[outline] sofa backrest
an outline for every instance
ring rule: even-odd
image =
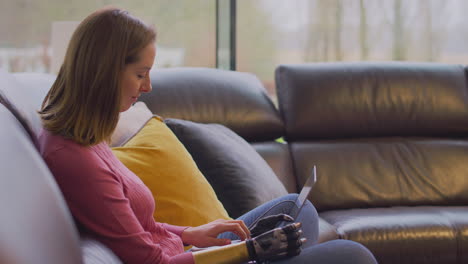
[[[11,74],[0,70],[0,147],[0,206],[1,210],[0,215],[0,263],[18,264],[29,263],[84,263],[88,264],[101,263],[121,263],[119,259],[103,244],[89,237],[82,237],[78,242],[78,234],[72,218],[61,193],[49,170],[37,150],[36,139],[41,126],[40,119],[36,111],[40,108],[42,101],[55,79],[55,75],[35,73],[19,73]]]
[[[284,127],[282,120],[268,96],[262,84],[253,74],[205,68],[188,68],[159,69],[151,73],[153,92],[141,95],[141,101],[145,102],[149,109],[154,113],[166,118],[177,118],[202,123],[217,123],[225,125],[248,141],[258,141],[273,140],[282,136]]]
[[[13,264],[26,263],[82,263],[78,236],[73,221],[59,190],[49,170],[37,151],[29,135],[13,114],[3,105],[4,101],[0,98],[0,122],[1,126],[0,133],[0,216],[1,221],[0,230],[0,263],[9,263]]]
[[[37,137],[37,134],[41,128],[41,122],[37,112],[40,108],[41,103],[47,92],[55,80],[55,76],[50,74],[30,73],[19,73],[13,74],[0,70],[0,94],[10,102],[10,110],[14,112],[15,115],[27,131],[34,143]]]
[[[389,63],[322,63],[279,66],[275,73],[280,111],[285,123],[286,137],[291,151],[294,167],[299,183],[303,183],[315,164],[318,168],[318,182],[310,198],[318,210],[405,205],[449,205],[466,204],[468,200],[468,179],[466,175],[468,159],[468,95],[464,66],[429,63]]]

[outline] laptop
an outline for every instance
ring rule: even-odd
[[[311,174],[306,181],[295,201],[296,206],[292,208],[289,214],[294,220],[296,220],[298,216],[306,202],[307,198],[311,192],[311,191],[317,180],[316,170],[316,166],[314,164]],[[291,223],[285,221],[280,224],[276,227],[281,227],[289,224]],[[257,222],[253,222],[248,228],[251,229],[256,223]]]
[[[306,202],[307,198],[309,195],[311,191],[317,180],[316,171],[316,167],[315,164],[312,170],[312,173],[306,181],[295,201],[296,206],[291,210],[290,215],[292,217],[296,220],[297,217],[301,211]],[[206,248],[199,248],[194,246],[189,250],[193,252],[205,249]],[[291,223],[289,222],[283,221],[279,226],[281,226],[279,227],[286,225]],[[231,244],[235,244],[241,242],[241,240],[233,240],[232,239]],[[255,223],[254,221],[249,228],[250,230]],[[209,247],[212,248],[218,248],[216,247]],[[248,262],[251,263],[253,262]]]
[[[307,198],[316,182],[317,180],[316,167],[314,164],[311,175],[309,177],[306,181],[301,191],[296,199],[295,203],[297,206],[292,209],[290,213],[290,216],[296,220],[298,216],[306,202]]]

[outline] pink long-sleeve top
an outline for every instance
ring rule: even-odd
[[[72,141],[42,129],[39,138],[39,145],[41,153],[53,174],[61,190],[70,209],[82,232],[93,237],[107,246],[125,263],[172,263],[176,264],[195,263],[192,253],[184,252],[181,234],[186,227],[182,227],[159,223],[154,220],[153,215],[155,208],[154,200],[150,191],[138,177],[128,169],[119,161],[105,142],[89,147],[84,147]]]

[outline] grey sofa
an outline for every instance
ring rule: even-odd
[[[317,165],[319,180],[310,198],[320,214],[320,242],[338,238],[359,241],[373,252],[380,263],[468,263],[468,140],[468,97],[465,67],[457,65],[394,63],[331,63],[326,64],[282,65],[276,70],[277,105],[268,97],[260,82],[251,74],[208,69],[188,68],[156,70],[152,75],[153,91],[141,98],[156,115],[205,123],[218,123],[227,126],[248,141],[269,164],[288,192],[298,192],[313,165]],[[0,263],[119,263],[114,255],[96,241],[80,237],[53,178],[35,148],[34,137],[39,125],[33,114],[53,77],[37,75],[17,74],[17,79],[40,90],[16,91],[5,82],[0,83],[3,104],[10,100],[10,106],[0,105],[1,176],[0,180],[1,210],[0,235]],[[252,208],[258,205],[257,199],[246,205]],[[215,189],[221,201],[224,192]],[[233,217],[243,212],[229,212]],[[288,143],[275,141],[281,137]],[[246,183],[255,186],[256,181]]]
[[[8,74],[0,71],[0,202],[0,263],[12,264],[95,263],[121,263],[119,259],[107,248],[93,239],[79,236],[78,232],[61,193],[53,177],[39,153],[36,147],[36,136],[41,124],[35,112],[53,81],[55,77],[50,75],[34,74]]]

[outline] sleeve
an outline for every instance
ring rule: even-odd
[[[70,151],[57,151],[52,153],[45,159],[56,179],[64,195],[73,216],[87,229],[96,234],[98,239],[107,246],[125,263],[164,263],[177,264],[194,263],[193,253],[183,253],[172,257],[165,254],[159,245],[153,242],[151,233],[145,231],[131,209],[130,204],[123,192],[122,184],[114,173],[101,164],[88,153],[78,153]],[[174,227],[174,230],[181,230]]]
[[[194,260],[195,264],[210,264],[217,263],[232,264],[245,263],[249,261],[250,259],[245,240],[243,242],[235,244],[228,245],[220,247],[215,247],[199,251],[194,252]]]
[[[186,226],[179,226],[171,225],[166,223],[162,223],[163,227],[170,232],[175,234],[181,237],[183,232],[186,229],[190,227]]]

